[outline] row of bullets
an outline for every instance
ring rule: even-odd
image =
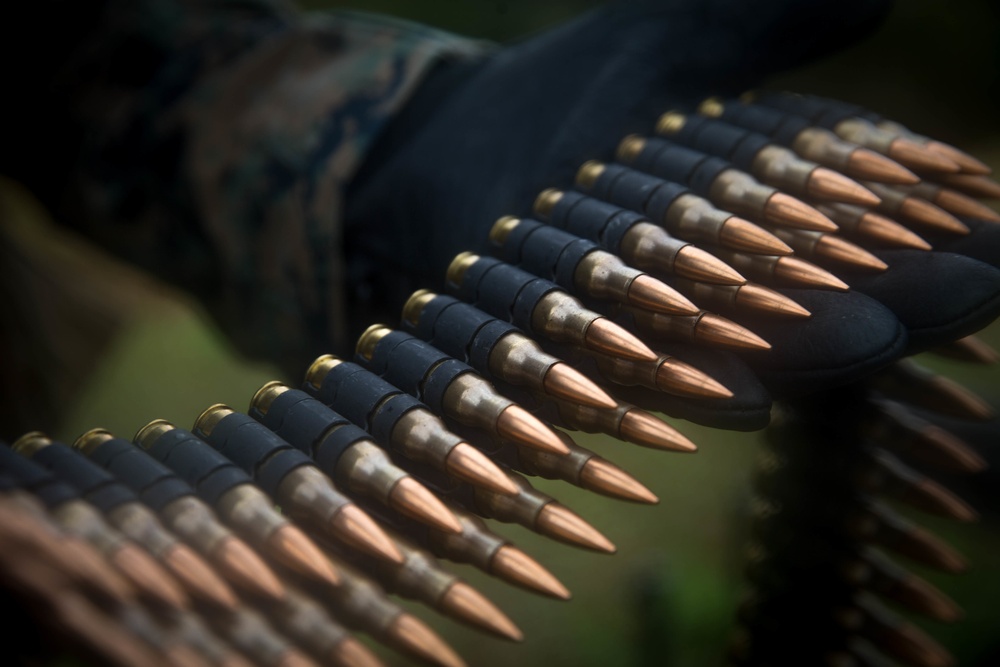
[[[398,329],[375,323],[359,338],[352,361],[325,355],[312,362],[299,389],[275,380],[258,389],[245,414],[220,404],[205,409],[189,431],[160,419],[143,426],[131,441],[95,428],[68,445],[33,432],[0,449],[3,527],[4,582],[35,601],[76,646],[115,664],[377,665],[380,661],[352,631],[431,664],[460,665],[463,660],[427,625],[392,600],[391,594],[419,600],[443,614],[499,637],[518,640],[522,632],[494,603],[439,564],[439,558],[472,565],[513,585],[560,600],[571,594],[543,565],[488,526],[482,519],[518,524],[560,542],[607,554],[615,544],[569,508],[531,485],[525,475],[560,480],[603,495],[646,505],[658,502],[649,488],[612,462],[576,444],[567,431],[597,432],[652,449],[694,453],[696,446],[654,411],[719,426],[728,405],[768,415],[771,399],[747,369],[742,383],[718,377],[718,369],[767,354],[771,344],[742,323],[747,316],[783,321],[808,319],[812,313],[781,288],[848,291],[847,277],[888,268],[875,252],[886,248],[931,249],[930,240],[969,233],[961,217],[997,223],[1000,216],[973,198],[1000,196],[984,165],[966,154],[868,112],[836,101],[786,94],[765,94],[739,100],[708,99],[692,113],[667,112],[651,137],[626,136],[614,162],[586,162],[577,173],[575,189],[548,189],[538,195],[531,218],[504,216],[489,231],[490,255],[460,253],[446,270],[447,295],[419,289],[405,302]],[[975,470],[983,460],[961,441],[920,420],[905,405],[923,405],[984,419],[992,409],[968,391],[905,360],[866,380],[866,434],[880,443],[816,470],[848,485],[843,506],[806,505],[795,517],[795,529],[852,517],[913,557],[958,570],[962,559],[866,497],[890,491],[922,508],[969,520],[971,509],[894,458],[889,450],[953,469]],[[879,582],[944,617],[955,610],[920,584],[898,584],[901,575],[881,557],[853,543],[831,552],[829,582],[861,561]],[[786,515],[792,498],[811,463],[793,463],[762,493]],[[773,520],[759,537],[759,577],[770,582],[775,549],[799,534]],[[995,361],[996,353],[972,336],[938,349],[952,357]],[[870,625],[885,615],[837,583],[830,594]],[[788,551],[813,555],[825,532]],[[78,556],[67,566],[64,543]]]
[[[943,667],[955,664],[953,656],[922,629],[886,606],[885,602],[937,622],[954,623],[962,617],[962,610],[946,593],[894,560],[891,554],[934,571],[956,575],[968,569],[966,559],[934,533],[902,515],[893,505],[906,506],[920,513],[967,523],[979,517],[971,506],[931,476],[935,473],[975,474],[986,466],[982,458],[959,438],[933,423],[935,416],[948,416],[972,423],[988,418],[980,399],[911,361],[902,361],[863,383],[830,391],[785,405],[769,428],[754,479],[753,518],[745,572],[749,589],[738,611],[738,626],[727,657],[730,665],[790,664]],[[974,361],[995,363],[996,359],[980,357]],[[789,644],[789,633],[799,640]]]

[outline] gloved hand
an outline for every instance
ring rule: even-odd
[[[481,61],[442,65],[426,81],[406,109],[382,136],[348,191],[346,243],[354,312],[365,313],[360,321],[396,322],[399,305],[417,287],[440,288],[449,262],[461,250],[489,254],[488,231],[499,215],[530,216],[532,201],[544,187],[572,188],[574,173],[586,159],[613,160],[615,146],[628,132],[650,135],[658,115],[668,109],[689,109],[709,95],[735,95],[766,80],[767,75],[844,46],[871,30],[886,11],[886,2],[851,2],[642,2],[610,5],[532,39],[506,47]],[[672,414],[719,426],[758,428],[766,422],[770,395],[792,395],[851,382],[901,356],[976,331],[1000,313],[1000,272],[995,267],[1000,240],[990,223],[982,223],[971,236],[941,244],[951,252],[887,251],[878,253],[891,267],[880,275],[840,273],[853,289],[845,293],[800,289],[784,291],[812,312],[812,319],[794,321],[731,315],[773,344],[771,351],[721,354],[668,345],[665,350],[708,370],[735,392],[734,398],[694,401],[671,398],[648,403]],[[641,392],[627,391],[625,395],[641,405]]]

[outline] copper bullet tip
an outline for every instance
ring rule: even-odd
[[[66,557],[68,562],[78,568],[83,578],[93,585],[99,586],[104,594],[114,598],[120,605],[135,602],[136,596],[135,587],[121,574],[113,569],[108,560],[88,542],[72,536],[60,536],[59,548]]]
[[[923,667],[954,667],[955,663],[954,657],[945,649],[928,635],[909,622],[901,621],[893,626],[888,634],[878,637],[883,645],[883,650],[887,650],[907,664],[916,665]]]
[[[294,525],[286,524],[274,532],[267,540],[267,547],[274,557],[292,569],[311,578],[319,580],[334,587],[340,583],[340,575],[333,565],[312,541]]]
[[[969,335],[944,346],[935,349],[934,352],[940,354],[966,362],[987,365],[992,365],[1000,361],[1000,353],[975,335]]]
[[[980,175],[959,174],[934,175],[934,181],[956,189],[966,194],[977,197],[991,199],[1000,199],[1000,184],[989,177]]]
[[[606,496],[643,504],[659,504],[659,498],[637,480],[620,468],[604,459],[594,456],[586,462],[580,473],[580,483],[583,488]]]
[[[941,232],[967,235],[970,231],[968,227],[948,212],[929,202],[915,197],[909,196],[904,199],[899,209],[900,215],[908,219],[925,225]]]
[[[389,626],[386,631],[389,641],[403,650],[431,663],[444,667],[465,667],[465,663],[460,656],[429,627],[420,620],[411,614],[403,611]]]
[[[598,317],[591,322],[587,328],[584,337],[584,344],[588,347],[612,356],[617,356],[627,359],[642,361],[651,361],[657,358],[656,354],[638,338],[622,327],[604,317]]]
[[[289,648],[278,660],[279,667],[320,667],[317,663],[296,648]]]
[[[736,297],[737,305],[753,309],[771,315],[801,319],[811,317],[811,312],[792,299],[777,291],[754,283],[748,283],[741,287]]]
[[[656,384],[664,392],[697,398],[731,398],[734,394],[727,388],[710,376],[691,365],[674,358],[668,358],[661,363],[657,370],[656,377]]]
[[[774,192],[766,202],[763,213],[768,222],[777,225],[816,231],[833,232],[838,230],[837,225],[819,211],[798,199],[782,192]]]
[[[851,176],[865,180],[891,184],[917,184],[920,180],[919,176],[897,162],[868,148],[858,147],[849,156],[845,171]]]
[[[332,533],[340,539],[361,551],[380,559],[390,562],[399,564],[403,563],[405,559],[395,543],[372,518],[359,507],[353,503],[344,506],[335,513],[329,525]]]
[[[164,560],[173,575],[184,584],[188,591],[209,602],[230,611],[235,610],[239,603],[231,588],[212,570],[208,564],[189,547],[182,544],[176,544],[164,556]]]
[[[617,406],[617,402],[595,383],[574,368],[563,362],[558,362],[549,367],[543,379],[543,386],[546,393],[568,401],[599,408],[612,409]]]
[[[462,526],[454,515],[441,501],[438,497],[413,477],[408,476],[400,479],[394,486],[390,492],[388,500],[392,508],[420,522],[446,532],[457,534],[462,533]]]
[[[852,179],[825,167],[818,167],[813,170],[808,179],[807,188],[809,196],[820,200],[849,203],[864,206],[876,206],[882,200],[872,192]]]
[[[508,582],[533,591],[561,600],[568,600],[571,596],[569,590],[553,575],[535,560],[519,549],[510,545],[503,545],[493,556],[490,563],[490,573]]]
[[[952,189],[942,187],[936,194],[933,200],[936,205],[953,214],[994,222],[1000,222],[1000,215],[991,208],[970,197]]]
[[[947,408],[951,413],[964,418],[982,421],[987,421],[993,418],[995,413],[991,405],[970,390],[947,377],[941,376],[934,376],[929,382],[948,403]]]
[[[933,511],[958,521],[965,522],[972,522],[978,520],[979,514],[974,508],[939,483],[929,478],[921,479],[916,489],[923,497],[922,505],[929,511]]]
[[[902,544],[897,540],[893,547],[899,547],[901,552],[905,552],[907,556],[917,558],[928,564],[950,573],[957,574],[965,572],[968,568],[968,562],[960,553],[925,529],[919,526],[915,526],[908,531]]]
[[[345,637],[333,649],[330,655],[330,664],[340,667],[384,667],[384,663],[368,648],[358,640],[352,637]]]
[[[959,165],[950,158],[903,137],[897,137],[890,145],[887,152],[889,157],[909,168],[919,171],[942,173],[957,173],[961,170]]]
[[[241,655],[230,649],[230,652],[219,659],[219,667],[254,667],[254,664]]]
[[[914,232],[910,230],[891,219],[874,212],[868,211],[862,215],[857,228],[858,233],[870,238],[891,246],[924,250],[929,250],[933,247],[925,240]]]
[[[929,140],[924,146],[927,150],[939,154],[952,160],[959,165],[963,174],[984,175],[990,174],[992,170],[990,166],[971,155],[953,146],[937,140]]]
[[[535,529],[542,534],[565,543],[604,553],[612,554],[616,552],[616,546],[592,526],[576,514],[556,501],[551,501],[540,510],[535,522]]]
[[[831,273],[817,266],[799,258],[793,256],[780,258],[775,267],[775,276],[784,280],[796,284],[815,288],[842,291],[849,291],[849,286],[839,278]]]
[[[627,300],[630,305],[661,313],[681,315],[692,315],[697,313],[699,309],[689,300],[677,291],[661,281],[646,274],[643,274],[635,277],[627,289]]]
[[[952,623],[961,619],[964,615],[963,610],[948,596],[925,580],[913,574],[910,574],[898,582],[897,599],[910,607],[927,615],[936,620],[947,623]]]
[[[111,557],[111,562],[138,590],[175,609],[187,609],[190,605],[190,599],[172,576],[146,552],[134,544],[123,544]]]
[[[732,216],[725,221],[719,234],[719,241],[721,245],[739,251],[757,254],[774,255],[793,255],[793,249],[775,235],[755,224],[742,218]]]
[[[697,451],[697,446],[668,424],[654,415],[638,408],[632,408],[625,413],[619,426],[619,435],[623,440],[644,446],[659,449],[689,453]]]
[[[523,639],[523,633],[500,609],[478,591],[463,581],[455,581],[444,594],[439,602],[442,612],[459,620],[485,630],[495,635],[508,640],[518,642]]]
[[[479,486],[507,495],[515,495],[520,491],[510,478],[482,453],[467,443],[461,442],[450,451],[445,460],[446,471],[450,474],[474,485]]]
[[[772,345],[748,329],[723,317],[710,313],[705,313],[699,320],[695,327],[695,337],[697,341],[704,344],[715,345],[732,349],[747,350],[770,350]]]
[[[168,663],[181,667],[210,667],[210,663],[204,659],[195,649],[189,646],[181,644],[177,644],[163,648],[163,652]]]
[[[276,600],[284,598],[285,588],[276,575],[246,543],[233,535],[221,541],[214,552],[213,557],[218,566],[231,582],[254,594]]]
[[[987,461],[963,441],[939,426],[928,424],[921,429],[920,433],[921,441],[924,446],[933,448],[938,458],[943,459],[949,466],[963,472],[972,473],[980,472],[988,467]]]
[[[563,455],[570,453],[566,445],[552,430],[536,417],[519,405],[513,404],[503,410],[498,417],[496,426],[501,437],[533,449]]]
[[[679,250],[675,257],[674,270],[679,276],[697,281],[725,285],[743,285],[747,279],[725,262],[704,250],[693,245],[688,245]]]
[[[838,236],[828,234],[821,237],[814,248],[817,254],[828,259],[850,265],[855,268],[867,271],[880,272],[885,270],[889,267],[884,261],[866,250]]]

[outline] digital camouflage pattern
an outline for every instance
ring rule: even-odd
[[[107,247],[199,296],[244,353],[271,358],[287,368],[298,368],[319,352],[345,349],[343,261],[340,234],[343,192],[381,128],[403,105],[428,69],[445,58],[472,58],[489,51],[489,45],[391,18],[350,13],[300,14],[282,0],[147,0],[109,3],[105,14],[60,75],[58,84],[67,88],[84,137],[70,190],[78,211],[87,211],[81,228]]]

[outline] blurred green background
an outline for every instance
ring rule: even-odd
[[[576,439],[632,472],[662,499],[657,507],[633,506],[587,494],[569,486],[538,481],[539,488],[552,493],[608,535],[620,548],[614,557],[596,555],[555,544],[517,527],[496,528],[550,568],[575,594],[571,603],[550,601],[498,583],[465,566],[453,568],[500,605],[527,634],[523,644],[512,645],[474,633],[426,610],[416,609],[473,665],[671,665],[695,667],[720,664],[741,589],[741,549],[747,528],[749,477],[758,436],[725,432],[673,422],[701,448],[695,456],[656,452],[597,437],[582,436]],[[12,182],[0,186],[5,224],[16,225],[26,242],[44,256],[72,257],[91,272],[110,334],[102,357],[67,395],[61,422],[45,425],[56,436],[70,440],[88,428],[102,426],[127,436],[152,418],[165,418],[187,427],[207,405],[222,401],[242,410],[261,383],[280,376],[270,366],[238,357],[195,304],[149,279],[134,274],[77,240],[48,230],[44,212]],[[850,51],[773,79],[773,87],[831,95],[868,106],[925,133],[967,148],[1000,170],[1000,129],[995,118],[1000,66],[1000,38],[996,2],[900,2],[882,30]],[[918,569],[968,610],[968,619],[952,627],[921,623],[966,665],[985,664],[995,636],[1000,575],[1000,533],[993,517],[973,527],[920,518],[971,558],[975,569],[965,576],[941,576]],[[359,9],[391,13],[465,34],[503,41],[530,34],[598,3],[590,2],[381,2],[352,3]],[[946,372],[1000,405],[999,370],[972,367],[927,356],[927,364]],[[301,3],[310,10],[351,4],[316,1]],[[1000,328],[992,327],[983,337],[1000,349]],[[406,664],[400,657],[378,648],[389,664]]]

